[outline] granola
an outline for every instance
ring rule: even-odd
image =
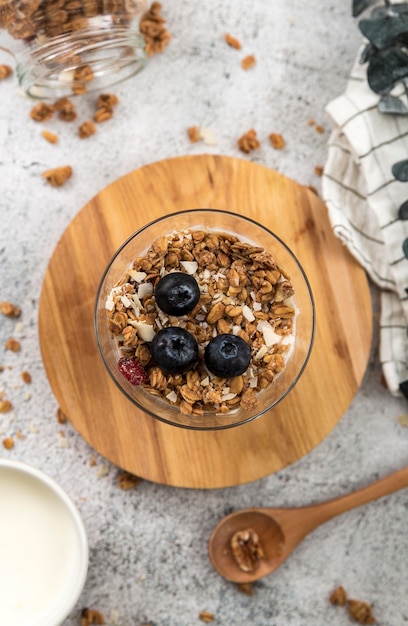
[[[233,48],[239,50],[241,49],[241,42],[236,38],[227,32],[224,36],[224,38],[227,44]]]
[[[241,67],[245,70],[251,69],[256,63],[256,59],[254,55],[249,55],[245,57],[244,57],[241,62]]]
[[[258,393],[273,383],[283,370],[293,348],[296,312],[293,287],[285,271],[278,265],[270,252],[228,233],[193,229],[175,232],[157,239],[143,256],[136,258],[107,296],[106,307],[109,330],[117,345],[122,358],[133,358],[145,368],[147,381],[141,384],[146,391],[176,406],[185,414],[226,413],[236,408],[253,409],[258,405]],[[149,345],[158,331],[169,326],[179,326],[193,335],[198,345],[198,359],[194,367],[184,374],[166,374],[153,362]],[[238,336],[250,345],[251,357],[249,366],[243,374],[229,379],[216,377],[206,369],[204,361],[205,348],[214,337],[225,332]],[[192,311],[182,316],[169,315],[160,310],[155,300],[155,287],[161,278],[173,271],[182,272],[194,277],[198,283],[200,294],[199,301]]]
[[[16,318],[20,316],[21,312],[21,308],[18,306],[13,304],[13,303],[7,301],[3,301],[1,302],[0,303],[0,311],[4,316],[12,318]]]
[[[62,166],[47,170],[42,173],[42,177],[46,179],[49,184],[54,187],[61,187],[72,175],[72,170],[71,166]]]
[[[260,143],[257,137],[257,133],[255,129],[251,129],[245,133],[237,140],[238,147],[242,152],[246,153],[250,153],[251,151],[260,147]]]
[[[281,134],[277,133],[272,133],[269,135],[269,139],[271,144],[274,149],[278,149],[279,150],[284,148],[285,146],[285,140],[283,136]]]

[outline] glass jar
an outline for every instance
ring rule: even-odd
[[[146,0],[0,0],[0,47],[14,56],[19,84],[28,96],[42,99],[78,95],[97,90],[102,90],[135,74],[143,68],[146,60],[144,39],[139,31],[139,19],[146,6]]]

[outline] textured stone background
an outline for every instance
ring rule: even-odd
[[[21,431],[24,436],[10,452],[1,447],[1,456],[33,463],[58,481],[76,502],[85,520],[91,551],[89,574],[82,596],[64,626],[79,626],[82,606],[97,607],[106,617],[119,615],[121,626],[137,626],[147,621],[156,626],[191,626],[199,623],[200,610],[211,611],[220,625],[291,626],[345,626],[350,623],[345,611],[328,604],[328,595],[335,586],[342,583],[351,596],[373,603],[378,623],[389,626],[408,624],[408,535],[406,531],[408,492],[399,493],[331,521],[311,534],[279,571],[255,585],[253,597],[241,593],[214,572],[207,557],[207,540],[214,525],[224,514],[240,507],[266,505],[289,506],[321,501],[355,489],[405,465],[408,451],[408,430],[400,425],[396,417],[407,411],[406,401],[393,398],[381,385],[378,361],[378,296],[373,287],[374,340],[367,372],[359,393],[335,430],[311,454],[281,472],[245,486],[209,491],[176,489],[144,481],[128,493],[117,488],[119,470],[94,453],[70,425],[60,426],[55,419],[57,404],[44,373],[37,337],[38,302],[43,276],[60,235],[85,203],[110,182],[133,169],[162,158],[205,152],[248,158],[275,169],[305,185],[320,186],[313,167],[324,164],[330,126],[324,110],[327,103],[342,92],[361,40],[348,0],[327,1],[215,0],[197,1],[163,0],[163,11],[174,38],[164,54],[154,56],[141,74],[114,88],[121,101],[114,117],[89,141],[79,141],[71,125],[55,120],[46,127],[61,134],[59,146],[48,145],[40,136],[42,127],[28,119],[31,103],[19,96],[15,77],[0,84],[0,298],[18,302],[23,308],[22,329],[7,319],[0,320],[0,347],[12,333],[23,342],[21,354],[1,351],[0,364],[14,366],[0,374],[0,387],[13,402],[16,410],[0,418],[1,439]],[[266,140],[259,150],[246,157],[237,150],[236,138],[253,126],[262,140],[271,132],[283,133],[288,146],[282,151],[274,151]],[[46,168],[69,163],[74,167],[74,175],[62,190],[46,186],[39,174]],[[189,144],[185,129],[191,125],[207,126],[214,133],[218,145]],[[222,37],[227,30],[243,41],[240,53],[226,46]],[[259,61],[249,73],[241,70],[238,59],[253,52]],[[89,116],[94,104],[90,95],[78,104],[82,119]],[[20,370],[28,369],[34,379],[29,389],[20,385]],[[311,117],[326,129],[322,135],[306,123]],[[0,52],[0,62],[9,62],[8,56]]]

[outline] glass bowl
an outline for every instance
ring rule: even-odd
[[[313,344],[315,324],[315,311],[313,297],[309,282],[302,267],[293,253],[281,239],[265,227],[249,218],[218,209],[191,209],[170,214],[155,220],[141,228],[122,244],[109,263],[102,277],[97,293],[94,318],[96,338],[99,351],[109,374],[123,394],[140,410],[158,420],[174,426],[200,430],[215,430],[233,427],[252,421],[274,408],[295,386],[306,366]],[[153,242],[172,233],[186,230],[213,233],[227,233],[252,246],[262,248],[273,256],[278,266],[284,270],[284,275],[290,278],[295,294],[287,301],[296,311],[293,331],[289,357],[283,369],[269,386],[256,392],[257,404],[253,406],[248,402],[235,406],[228,389],[223,389],[232,406],[226,413],[217,404],[210,408],[206,405],[202,414],[187,413],[160,394],[154,395],[142,385],[132,385],[118,369],[118,361],[123,355],[118,343],[118,338],[110,331],[108,305],[112,290],[137,257],[143,257]],[[266,306],[274,306],[273,300]],[[228,379],[224,385],[230,385]],[[202,363],[201,370],[205,367]]]

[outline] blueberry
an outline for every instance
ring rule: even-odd
[[[205,350],[205,363],[209,371],[216,376],[222,378],[231,378],[239,375],[245,372],[249,365],[250,361],[250,346],[241,338],[231,334],[220,334],[210,341]]]
[[[181,316],[186,314],[193,310],[200,298],[200,290],[197,282],[191,275],[180,272],[171,272],[163,277],[156,286],[154,295],[158,306],[162,311],[170,315]]]
[[[197,360],[198,356],[198,345],[193,335],[184,329],[179,327],[168,327],[159,331],[152,340],[150,348],[153,357],[157,366],[166,374],[181,374],[191,369]]]

